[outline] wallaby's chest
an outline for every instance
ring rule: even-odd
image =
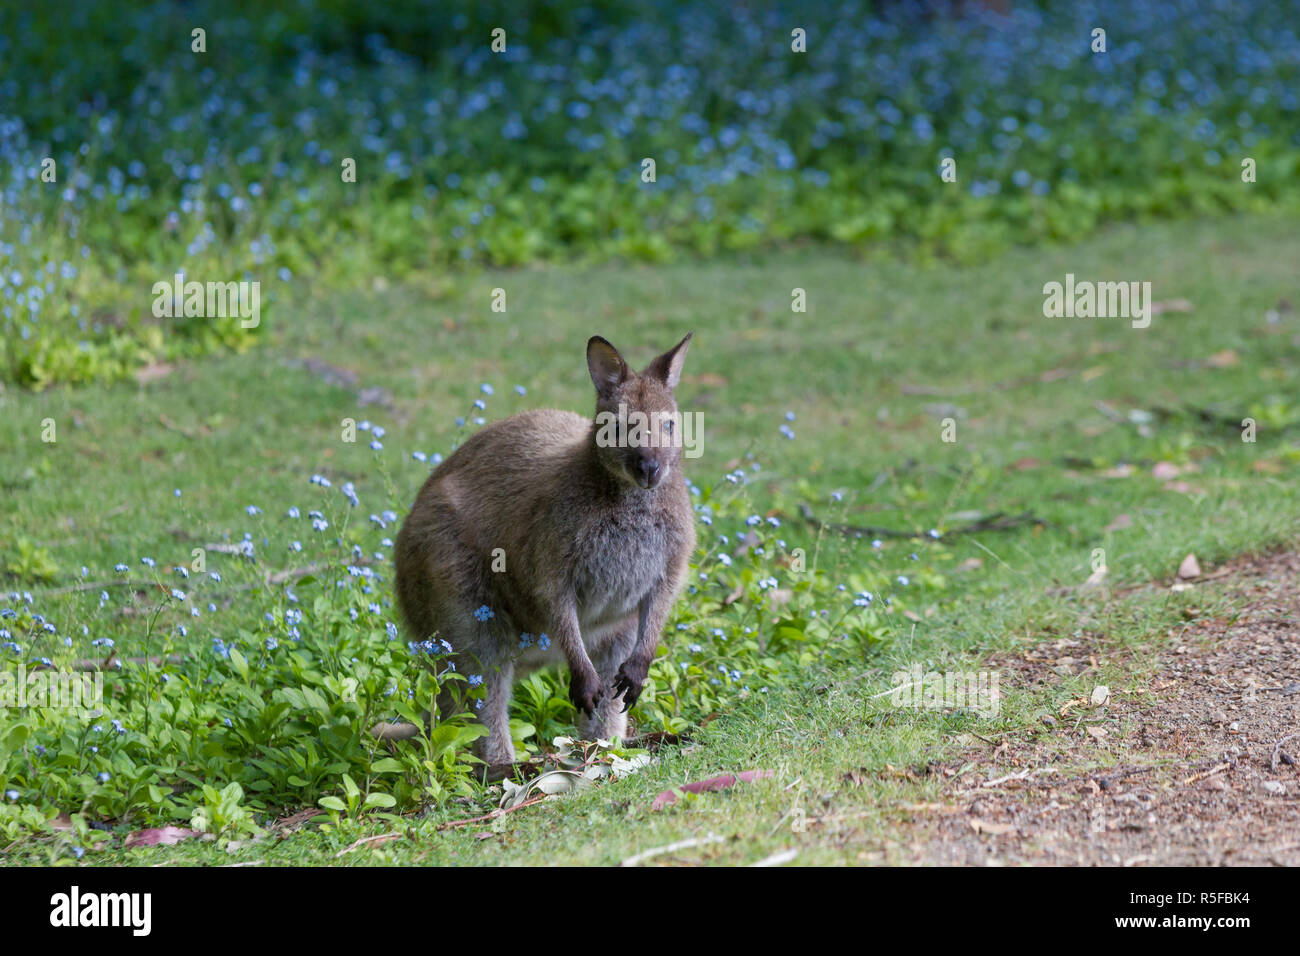
[[[595,525],[583,539],[578,549],[573,574],[574,587],[581,623],[588,627],[621,619],[635,611],[640,600],[663,576],[676,543],[674,529],[665,523],[648,519],[639,520],[613,518]]]

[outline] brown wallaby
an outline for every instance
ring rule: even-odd
[[[664,625],[683,583],[695,542],[693,510],[681,467],[681,427],[674,398],[691,334],[640,372],[631,371],[615,347],[597,335],[587,343],[587,364],[597,395],[595,421],[567,411],[545,409],[520,413],[482,428],[445,460],[425,482],[395,542],[396,594],[404,617],[417,642],[432,638],[450,642],[459,673],[482,676],[487,696],[477,714],[490,733],[479,741],[479,755],[489,766],[514,762],[508,710],[514,676],[563,657],[570,671],[570,698],[583,715],[580,728],[587,738],[626,736],[627,712],[641,692]],[[444,717],[451,702],[444,693],[438,704]]]

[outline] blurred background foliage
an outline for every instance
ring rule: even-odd
[[[811,239],[958,263],[984,258],[1014,244],[1073,240],[1108,222],[1296,205],[1300,154],[1300,5],[1272,0],[1041,4],[843,3],[817,4],[398,2],[208,2],[95,5],[60,0],[0,10],[0,315],[3,379],[27,387],[125,376],[146,363],[251,344],[238,320],[154,318],[151,285],[180,272],[201,281],[260,280],[268,321],[285,282],[330,289],[439,271],[614,258],[657,262]],[[791,52],[791,30],[806,30],[807,54]],[[943,158],[956,159],[957,183],[940,181]],[[356,159],[357,182],[341,181],[342,159]],[[1106,29],[1106,53],[1091,52],[1093,28]],[[1257,162],[1257,183],[1242,183],[1243,158]],[[193,29],[205,29],[206,53],[191,52]],[[506,52],[490,51],[495,27],[506,30]],[[656,182],[642,182],[642,159],[656,160]],[[41,180],[43,159],[55,159],[56,182]]]

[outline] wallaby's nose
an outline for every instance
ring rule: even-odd
[[[659,476],[659,463],[655,458],[641,457],[637,461],[638,478],[643,487],[650,488],[656,486]]]

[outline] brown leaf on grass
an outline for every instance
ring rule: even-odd
[[[859,787],[866,783],[869,777],[869,772],[864,768],[857,768],[845,772],[842,776],[845,782],[855,787]]]
[[[651,810],[659,810],[678,801],[678,791],[697,794],[727,789],[734,786],[739,782],[746,782],[774,776],[776,772],[769,770],[749,770],[734,774],[724,774],[682,785],[679,787],[661,792],[652,802]]]
[[[1133,523],[1131,517],[1126,513],[1121,513],[1103,529],[1107,532],[1112,532],[1131,527]]]
[[[1108,731],[1103,727],[1095,725],[1088,725],[1084,728],[1088,734],[1096,739],[1103,739],[1108,735]]]
[[[966,559],[956,566],[955,571],[961,573],[977,570],[983,566],[983,562],[982,558],[976,557]]]
[[[1201,569],[1194,553],[1189,553],[1180,564],[1177,575],[1180,579],[1188,580],[1200,577],[1202,574]]]
[[[1192,312],[1193,306],[1189,300],[1183,299],[1173,299],[1164,301],[1152,302],[1150,309],[1152,315],[1156,315],[1168,312]]]
[[[128,834],[124,842],[125,848],[156,846],[173,846],[182,840],[201,836],[197,831],[178,827],[168,826],[167,827],[146,829]]]
[[[1032,457],[1025,457],[1017,460],[1009,466],[1009,470],[1022,471],[1035,469],[1042,466],[1042,461]]]
[[[134,377],[139,384],[145,384],[168,376],[174,369],[173,365],[166,363],[152,363],[135,370]]]
[[[1215,353],[1206,358],[1203,363],[1203,367],[1218,368],[1228,368],[1237,366],[1240,360],[1237,352],[1232,349],[1227,349]]]
[[[691,377],[692,383],[698,386],[711,387],[724,387],[729,384],[728,380],[723,376],[713,373],[705,372]]]
[[[1264,474],[1278,474],[1282,473],[1283,469],[1282,465],[1277,461],[1272,459],[1258,459],[1252,463],[1252,470]]]

